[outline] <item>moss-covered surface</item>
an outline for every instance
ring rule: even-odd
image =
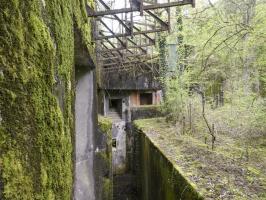
[[[112,200],[113,198],[113,186],[112,179],[108,178],[103,178],[103,200]]]
[[[160,199],[169,200],[183,199],[186,200],[198,200],[203,199],[197,190],[195,185],[186,178],[183,174],[179,167],[176,166],[164,151],[160,149],[157,143],[154,143],[153,138],[149,138],[149,135],[146,135],[146,131],[140,122],[141,121],[136,121],[134,130],[136,135],[137,145],[137,159],[139,163],[137,168],[138,186],[138,192],[140,196],[140,199],[145,200],[153,199],[154,200],[162,200]]]
[[[84,0],[33,0],[29,1],[9,0],[3,0],[0,5],[0,125],[0,181],[3,185],[0,189],[0,199],[9,200],[50,199],[71,199],[73,180],[73,127],[74,75],[74,20],[77,28],[81,30],[84,44],[86,44],[90,52],[93,53],[93,46],[91,42],[91,26],[87,19]]]
[[[138,119],[152,118],[157,117],[162,117],[161,106],[159,105],[143,105],[139,106],[135,106],[130,108],[131,110],[131,119],[132,121]]]
[[[112,163],[112,120],[103,116],[99,115],[98,118],[98,124],[100,131],[100,133],[104,134],[105,148],[102,150],[96,153],[96,162],[98,163],[96,175],[97,175],[99,179],[97,191],[100,193],[102,193],[97,196],[99,199],[108,200],[112,200],[113,198],[113,184]]]
[[[109,136],[109,138],[112,137],[112,119],[99,115],[98,116],[98,124],[101,131]]]
[[[193,135],[181,135],[177,133],[177,127],[166,123],[165,118],[156,118],[152,119],[140,120],[135,121],[135,126],[139,129],[145,143],[141,145],[148,149],[144,149],[146,162],[154,156],[158,159],[152,162],[157,162],[158,166],[166,165],[166,161],[160,161],[164,158],[158,158],[158,153],[168,160],[174,168],[173,172],[178,173],[197,191],[206,199],[252,199],[257,200],[266,198],[266,157],[266,148],[265,144],[266,140],[264,136],[252,139],[253,142],[249,143],[248,147],[244,144],[248,144],[240,138],[233,138],[224,134],[217,135],[215,149],[212,151],[208,140],[205,145],[205,136],[197,134]],[[169,176],[167,171],[162,171],[170,167],[157,167],[152,164],[153,173],[147,176],[156,174],[156,178],[159,172],[159,176]],[[177,176],[176,181],[180,180]],[[154,151],[149,149],[154,148]],[[181,198],[184,199],[191,199],[189,198]],[[171,196],[169,199],[173,199]],[[148,169],[143,170],[147,171]]]

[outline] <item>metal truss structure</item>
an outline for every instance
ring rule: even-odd
[[[170,8],[173,7],[187,5],[189,4],[195,7],[195,0],[125,0],[96,0],[95,10],[87,5],[87,13],[89,17],[94,18],[94,32],[93,36],[96,43],[97,62],[102,68],[105,71],[130,70],[132,67],[139,68],[153,69],[156,57],[154,56],[152,46],[155,46],[156,33],[166,31],[170,31]]]

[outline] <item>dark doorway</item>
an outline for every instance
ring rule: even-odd
[[[120,114],[121,116],[122,110],[122,99],[110,99],[109,102],[109,112],[116,112]]]
[[[140,105],[152,105],[153,101],[152,103],[152,93],[140,93]]]

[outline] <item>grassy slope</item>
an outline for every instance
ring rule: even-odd
[[[210,144],[205,144],[205,135],[181,135],[177,133],[177,128],[170,124],[166,123],[164,118],[153,118],[155,119],[138,120],[135,122],[138,127],[142,129],[149,138],[161,151],[192,183],[194,183],[200,192],[207,199],[248,199],[257,200],[266,198],[266,145],[265,147],[266,137],[254,138],[255,144],[249,146],[247,156],[247,150],[245,146],[245,141],[237,138],[233,138],[226,135],[218,135],[214,151],[210,150]]]

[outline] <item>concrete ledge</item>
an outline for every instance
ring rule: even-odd
[[[182,171],[175,163],[173,157],[169,157],[169,154],[159,147],[156,140],[149,136],[137,121],[134,125],[134,131],[136,135],[136,156],[137,160],[138,160],[136,164],[138,181],[138,193],[141,194],[141,200],[147,200],[151,199],[156,200],[175,200],[179,199],[186,200],[199,200],[204,199],[197,188],[185,175]],[[172,149],[167,149],[170,151]]]
[[[160,106],[158,105],[150,105],[146,106],[140,106],[132,107],[130,108],[131,112],[131,120],[144,119],[157,117],[161,117],[162,115],[162,111],[161,113]]]

